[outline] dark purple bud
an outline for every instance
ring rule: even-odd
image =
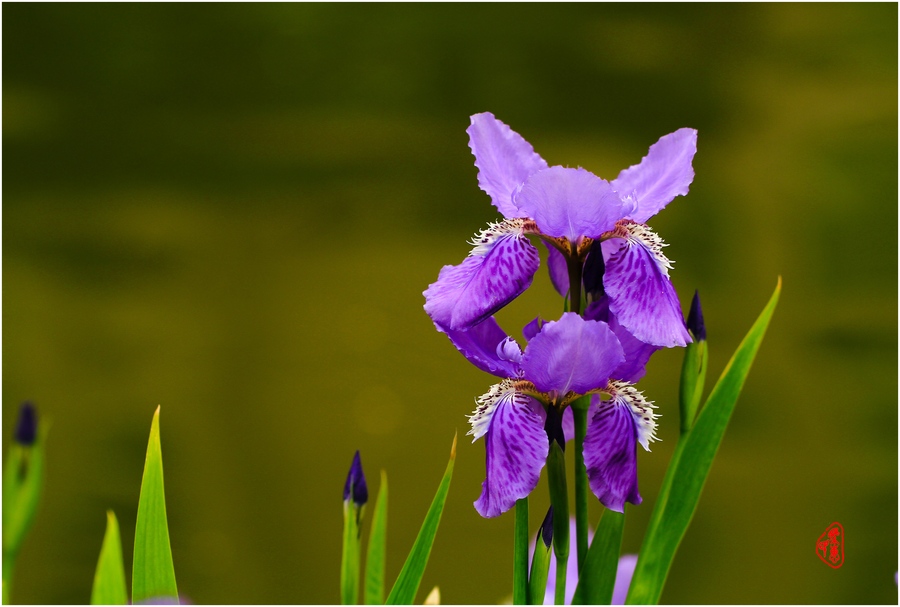
[[[561,410],[554,406],[548,406],[547,411],[545,425],[545,431],[548,437],[549,443],[551,447],[554,440],[559,444],[562,451],[565,451],[565,437],[562,425],[562,414]]]
[[[706,331],[698,290],[695,293],[688,316],[687,323],[687,327],[693,336],[698,341],[706,341]]]
[[[25,446],[30,446],[34,444],[37,433],[37,414],[36,409],[31,401],[26,401],[22,403],[16,425],[14,437],[19,444]]]
[[[367,485],[361,463],[360,454],[358,449],[354,456],[347,478],[344,489],[343,498],[345,502],[352,498],[354,502],[358,507],[362,507],[367,501],[368,497]]]
[[[551,548],[553,531],[553,507],[551,505],[540,528],[539,533],[542,540],[548,549]]]
[[[582,281],[584,286],[585,295],[588,297],[588,301],[596,301],[604,295],[603,278],[605,270],[605,265],[601,248],[601,243],[599,239],[593,241],[584,264]]]

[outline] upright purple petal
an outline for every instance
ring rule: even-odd
[[[589,304],[585,311],[584,318],[594,320],[606,322],[615,335],[623,349],[625,361],[616,368],[609,376],[613,379],[635,383],[644,376],[646,371],[645,367],[652,355],[661,348],[640,341],[619,323],[615,315],[609,312],[609,298],[605,296]]]
[[[504,306],[528,288],[539,265],[539,256],[536,248],[521,234],[506,233],[499,236],[487,247],[475,251],[458,266],[443,266],[436,281],[424,293],[426,299],[425,310],[436,324],[446,330],[465,330],[483,320]]]
[[[479,169],[478,180],[480,188],[490,196],[494,205],[504,217],[510,218],[522,216],[512,201],[512,193],[533,173],[548,167],[547,163],[537,154],[529,143],[490,113],[485,112],[471,116],[471,124],[467,131],[469,135],[469,146],[476,160],[474,165]]]
[[[492,413],[485,438],[486,460],[486,476],[481,495],[474,504],[477,511],[485,518],[495,517],[510,509],[517,500],[528,495],[537,485],[549,451],[547,436],[543,429],[543,410],[540,403],[529,397],[510,390],[501,393]]]
[[[616,512],[623,512],[625,501],[639,505],[642,500],[638,490],[636,453],[637,441],[637,431],[632,414],[628,407],[618,403],[614,400],[601,401],[596,396],[588,412],[588,426],[583,448],[583,454],[591,490],[604,506]]]
[[[624,605],[626,600],[630,585],[637,563],[638,555],[632,554],[624,554],[619,557],[611,605]]]
[[[481,370],[502,378],[511,378],[518,376],[519,366],[517,359],[521,357],[521,352],[517,358],[504,353],[511,347],[507,345],[509,337],[492,316],[467,330],[460,331],[444,330],[436,324],[437,330],[445,332],[452,343],[471,363]],[[517,351],[519,346],[514,346]]]
[[[606,323],[585,320],[575,313],[564,313],[559,321],[546,323],[539,334],[528,343],[522,361],[523,376],[535,385],[538,390],[545,392],[556,392],[561,395],[571,391],[582,393],[605,386],[612,371],[625,360],[621,346]]]
[[[559,294],[565,298],[569,290],[569,283],[567,262],[564,255],[554,247],[545,243],[548,250],[547,265],[551,282]]]
[[[650,345],[665,347],[684,346],[692,340],[685,326],[679,300],[665,269],[654,252],[644,241],[636,238],[624,245],[606,261],[606,270],[604,276],[604,288],[610,300],[610,309],[622,325],[639,340]]]
[[[632,213],[633,203],[620,198],[608,182],[583,169],[574,169],[555,166],[532,174],[525,182],[514,201],[521,215],[533,219],[543,234],[554,237],[565,237],[575,243],[581,236],[598,237],[605,232],[612,230],[616,222]]]
[[[675,196],[687,194],[694,177],[692,161],[697,149],[697,131],[690,128],[683,128],[662,137],[650,147],[648,153],[640,163],[622,171],[612,183],[612,187],[623,197],[633,197],[636,202],[636,208],[629,217],[639,223],[644,223],[668,204]]]

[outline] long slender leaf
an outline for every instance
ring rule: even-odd
[[[156,598],[165,597],[176,600],[178,596],[167,524],[159,425],[159,415],[160,411],[159,406],[153,416],[140,494],[136,523],[132,580],[132,599],[134,603]]]
[[[118,523],[114,511],[110,510],[107,513],[107,524],[93,583],[91,598],[91,605],[126,605],[128,601],[121,542]]]
[[[457,437],[454,436],[450,459],[441,482],[418,535],[402,569],[388,597],[386,604],[400,604],[411,605],[415,599],[428,560],[444,507],[454,467],[456,454]]]
[[[768,303],[739,346],[713,389],[692,430],[682,438],[685,444],[675,447],[681,453],[673,465],[671,481],[664,484],[668,491],[668,496],[661,496],[656,507],[662,509],[657,517],[655,511],[651,521],[656,524],[649,529],[645,537],[627,599],[627,604],[657,604],[675,554],[695,511],[710,469],[739,395],[778,301],[781,290],[781,277]]]
[[[625,515],[611,510],[605,510],[586,556],[585,562],[579,576],[579,581],[571,604],[592,605],[607,605],[611,602],[616,576],[623,535]]]
[[[528,498],[527,496],[516,501],[515,514],[513,573],[513,605],[524,605],[528,603],[528,535],[529,509]]]
[[[384,583],[386,552],[387,519],[388,499],[388,486],[386,472],[382,470],[379,491],[375,506],[367,550],[365,580],[365,591],[364,598],[366,604],[383,604],[384,598]]]

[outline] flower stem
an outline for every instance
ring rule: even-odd
[[[582,571],[588,548],[588,482],[583,453],[583,447],[587,426],[587,413],[591,397],[587,396],[576,400],[572,405],[575,427],[575,500],[576,522],[576,537],[578,572]]]
[[[559,605],[565,605],[566,594],[567,558],[557,558],[556,565],[556,580],[554,604]]]
[[[569,282],[569,311],[581,315],[582,311],[581,306],[582,300],[582,279],[583,261],[576,258],[567,258],[567,266]]]
[[[10,604],[10,594],[12,574],[15,561],[15,555],[4,553],[2,561],[2,604],[6,605]]]
[[[514,539],[513,603],[515,605],[528,605],[527,591],[528,587],[528,527],[529,513],[528,496],[517,500],[516,505]]]
[[[555,595],[557,604],[563,604],[565,598],[566,576],[566,566],[569,554],[569,538],[570,534],[569,521],[568,495],[566,482],[565,459],[560,443],[555,440],[551,443],[547,461],[548,483],[550,491],[550,498],[554,513],[553,520],[553,547],[557,562],[556,590]]]

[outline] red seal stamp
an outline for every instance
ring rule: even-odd
[[[834,522],[826,528],[819,538],[816,544],[816,553],[823,562],[834,569],[840,568],[843,564],[844,560],[844,531],[842,525],[838,522]]]

